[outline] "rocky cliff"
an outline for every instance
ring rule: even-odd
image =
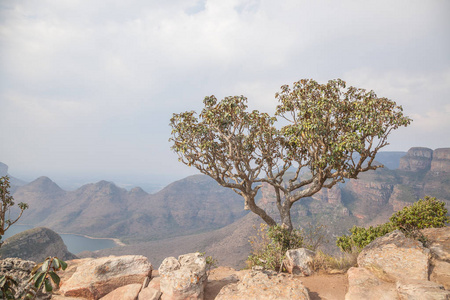
[[[0,257],[5,258],[13,257],[39,262],[44,261],[47,256],[55,256],[63,260],[76,259],[75,255],[69,252],[61,237],[55,232],[47,228],[40,227],[36,228],[30,229],[15,235],[5,240],[3,245],[0,249]]]

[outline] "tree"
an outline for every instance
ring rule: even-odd
[[[285,120],[288,124],[278,129],[275,125],[278,119],[257,111],[247,112],[246,98],[242,96],[228,97],[219,102],[214,96],[206,97],[204,101],[205,107],[197,118],[193,111],[173,115],[170,122],[172,129],[172,148],[179,156],[180,161],[189,166],[194,166],[203,173],[213,178],[221,185],[232,189],[245,199],[245,207],[258,215],[270,226],[276,225],[274,219],[255,203],[256,194],[264,182],[271,185],[275,189],[277,207],[280,215],[281,226],[291,231],[293,227],[289,210],[295,202],[303,198],[312,196],[323,188],[330,188],[348,178],[357,178],[358,173],[379,168],[374,163],[375,156],[380,149],[388,144],[387,139],[392,130],[409,125],[411,120],[402,114],[402,108],[388,98],[380,98],[372,91],[352,87],[346,88],[346,83],[339,79],[330,81],[326,84],[320,84],[313,80],[304,79],[294,83],[292,90],[288,85],[281,86],[281,91],[274,96],[279,102],[275,115]]]
[[[18,204],[20,211],[19,215],[15,219],[11,220],[9,215],[11,207],[13,207],[15,203],[13,198],[10,194],[9,190],[10,186],[9,177],[5,176],[0,178],[0,198],[2,202],[0,208],[0,248],[3,243],[1,240],[1,238],[10,227],[12,225],[18,221],[23,214],[24,210],[28,208],[27,204],[22,202]]]

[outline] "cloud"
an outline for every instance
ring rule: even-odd
[[[302,78],[313,78],[322,82],[335,78],[342,78],[352,85],[374,90],[380,95],[396,100],[415,120],[410,127],[392,136],[392,150],[406,150],[418,141],[429,147],[448,146],[449,140],[443,137],[450,129],[444,108],[448,102],[450,70],[449,3],[442,1],[303,1],[243,0],[101,1],[42,1],[21,0],[4,2],[0,6],[0,42],[2,49],[0,64],[0,126],[10,129],[3,134],[8,142],[2,149],[2,160],[21,173],[32,167],[38,172],[87,172],[106,175],[114,173],[169,175],[178,178],[196,171],[182,166],[170,150],[168,121],[172,113],[187,110],[201,110],[203,96],[214,94],[219,98],[242,94],[248,97],[250,108],[270,112],[276,105],[274,95],[283,84],[290,84]]]

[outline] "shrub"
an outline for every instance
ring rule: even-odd
[[[350,230],[351,236],[345,235],[337,238],[336,244],[343,252],[359,252],[371,242],[377,238],[395,230],[400,229],[408,235],[418,239],[424,242],[424,237],[416,232],[420,229],[434,227],[443,227],[450,222],[450,219],[447,215],[447,210],[443,201],[440,201],[433,197],[425,196],[423,200],[421,199],[410,206],[407,206],[392,215],[389,222],[375,227],[370,226],[369,228],[359,227],[355,226]]]
[[[313,225],[310,221],[305,227],[301,229],[301,236],[303,237],[303,241],[304,247],[305,247],[313,251],[315,251],[320,247],[329,242],[328,237],[327,226],[326,226],[322,224],[317,225]]]
[[[253,249],[252,254],[248,257],[247,262],[248,267],[260,266],[266,269],[276,270],[280,270],[287,250],[292,249],[301,248],[303,244],[303,239],[299,230],[293,230],[290,232],[278,225],[269,227],[265,224],[261,224],[256,237],[252,237],[250,240]]]
[[[438,200],[434,197],[425,196],[423,200],[421,199],[410,206],[408,206],[395,213],[391,216],[390,221],[394,227],[409,232],[420,229],[428,228],[432,227],[436,228],[445,227],[450,221],[450,219],[447,215],[447,210],[444,202]]]

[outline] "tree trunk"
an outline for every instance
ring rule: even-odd
[[[254,197],[247,197],[249,198],[244,197],[246,203],[251,211],[256,214],[264,220],[269,226],[273,226],[277,225],[273,218],[268,215],[264,210],[255,204],[255,202]]]
[[[288,230],[290,232],[292,232],[293,228],[290,212],[291,204],[286,198],[286,200],[282,205],[280,212],[281,222],[281,227]]]

